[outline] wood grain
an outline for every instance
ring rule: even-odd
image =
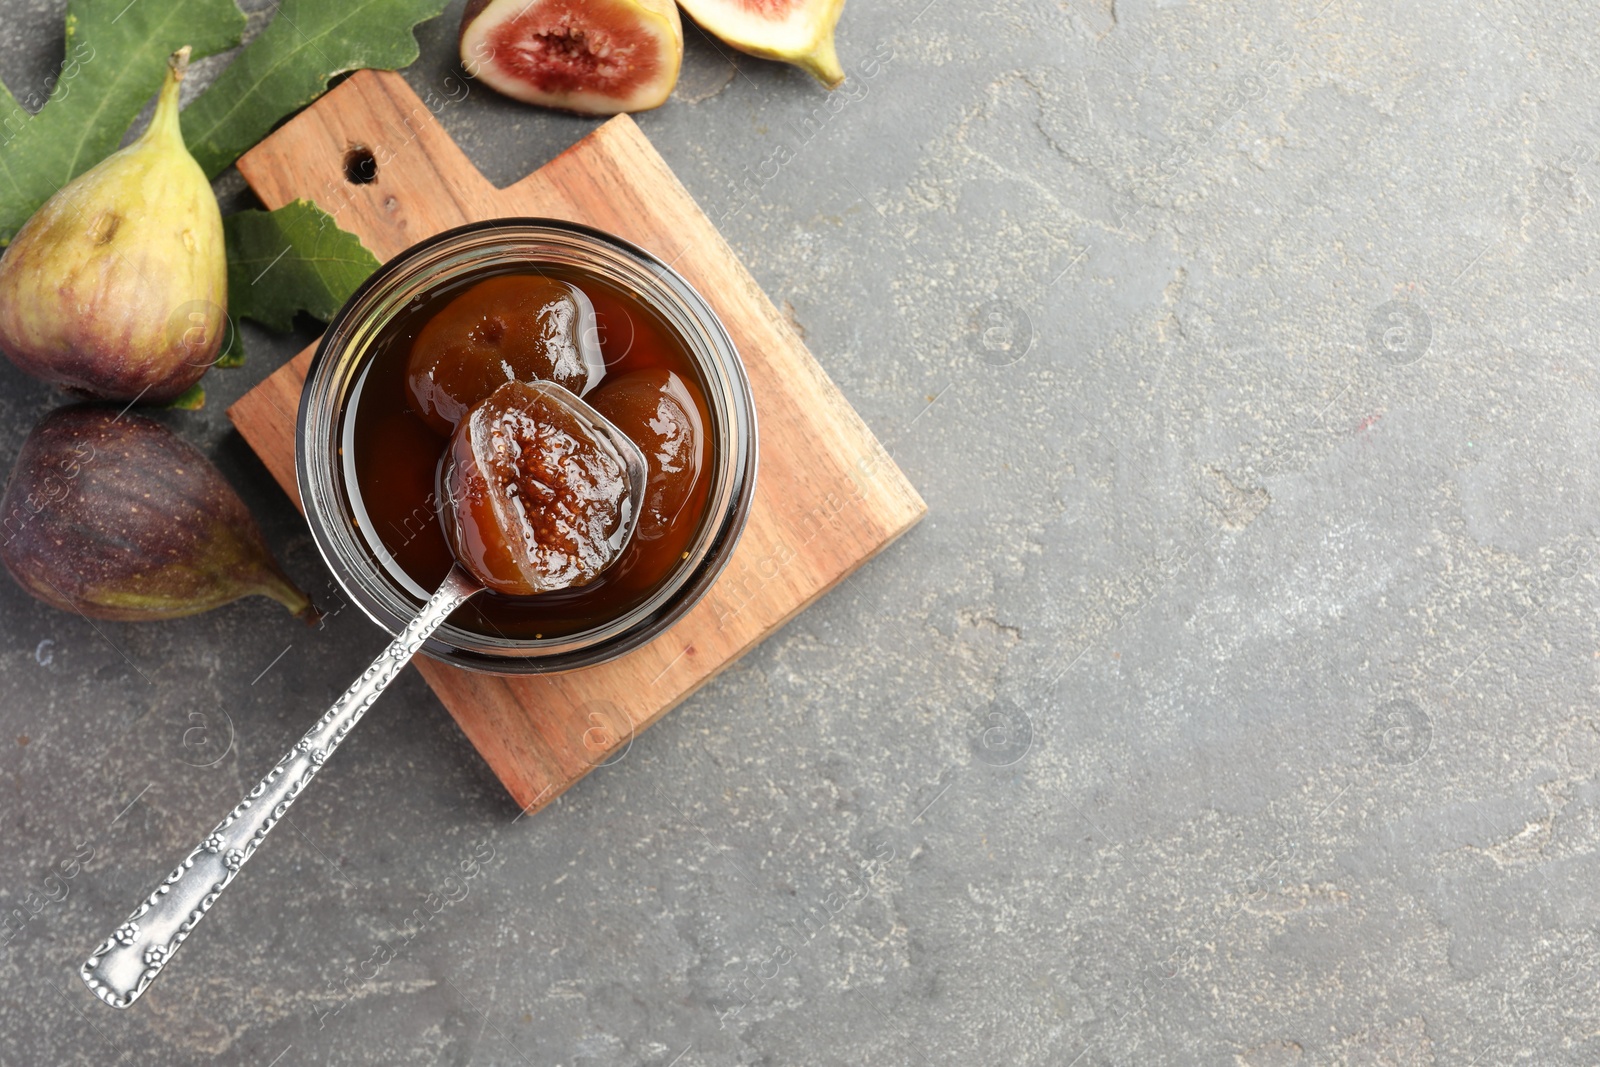
[[[507,189],[497,189],[482,177],[398,74],[367,71],[353,76],[243,157],[238,168],[269,208],[302,198],[316,202],[384,260],[439,230],[481,219],[518,215],[545,216],[587,223],[633,241],[675,266],[715,307],[744,358],[757,404],[761,452],[757,492],[745,535],[726,572],[699,605],[659,639],[611,663],[557,675],[508,677],[470,673],[426,659],[417,664],[442,701],[520,806],[534,811],[629,744],[634,736],[921,519],[925,504],[629,117],[613,118],[553,161]],[[287,492],[294,496],[295,414],[312,352],[308,348],[230,408],[231,419]],[[364,149],[378,161],[375,181],[356,185],[345,178],[346,156]]]

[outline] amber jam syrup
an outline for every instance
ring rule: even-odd
[[[617,561],[587,585],[521,598],[483,592],[454,614],[451,623],[485,635],[517,639],[565,637],[613,621],[648,599],[683,562],[706,516],[714,434],[705,400],[705,385],[685,343],[660,316],[616,285],[580,270],[553,266],[537,269],[486,271],[457,280],[410,307],[388,323],[374,341],[374,354],[351,394],[343,418],[355,422],[345,438],[355,455],[344,459],[355,480],[347,487],[358,526],[371,547],[375,538],[382,546],[372,554],[392,574],[397,568],[420,601],[437,588],[454,561],[437,514],[441,503],[435,475],[448,443],[412,409],[405,375],[413,342],[427,321],[461,291],[497,274],[534,273],[568,282],[583,290],[593,304],[606,374],[597,387],[636,369],[672,370],[685,382],[697,406],[706,444],[699,478],[668,534],[654,541],[633,540]]]

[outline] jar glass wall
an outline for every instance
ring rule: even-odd
[[[659,583],[611,616],[559,634],[509,635],[463,609],[424,646],[425,654],[466,668],[497,673],[536,673],[571,669],[612,659],[656,637],[697,603],[729,560],[749,514],[757,467],[756,419],[748,381],[733,342],[707,302],[668,265],[628,242],[578,224],[546,219],[499,219],[454,229],[419,243],[384,265],[353,295],[326,331],[309,371],[301,401],[297,441],[297,475],[300,495],[315,543],[346,595],[382,628],[396,634],[415,615],[429,593],[400,564],[368,519],[355,466],[357,420],[368,378],[402,318],[434,297],[495,274],[549,272],[583,287],[585,279],[624,297],[674,336],[688,356],[706,404],[705,505],[680,559]],[[424,510],[419,521],[438,521]]]

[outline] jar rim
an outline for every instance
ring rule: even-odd
[[[359,286],[329,324],[308,369],[300,403],[296,435],[296,474],[299,493],[313,540],[346,597],[389,634],[397,634],[422,606],[414,580],[407,590],[374,555],[389,553],[359,531],[347,489],[348,461],[343,458],[349,400],[380,349],[385,327],[412,301],[444,285],[503,267],[558,266],[592,274],[625,290],[678,334],[702,379],[711,421],[708,430],[711,481],[704,519],[685,560],[650,596],[615,618],[580,632],[552,638],[498,638],[447,623],[422,648],[432,658],[476,671],[504,674],[543,673],[573,669],[615,658],[657,637],[701,600],[729,560],[745,526],[753,500],[758,454],[755,410],[747,374],[734,342],[709,302],[669,264],[631,242],[585,224],[541,217],[508,217],[469,223],[426,238],[390,259]]]

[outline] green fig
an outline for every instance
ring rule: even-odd
[[[226,260],[220,210],[205,174],[185,148],[179,124],[179,87],[187,68],[189,48],[173,54],[152,120],[139,138],[60,189],[20,230],[0,260],[0,346],[18,367],[43,379],[109,399],[163,401],[178,397],[197,381],[217,357],[226,332]]]
[[[210,461],[160,422],[108,406],[88,404],[55,409],[39,422],[25,441],[0,504],[0,560],[26,592],[53,606],[101,619],[136,621],[173,618],[203,612],[253,593],[273,598],[309,623],[318,617],[308,598],[275,563],[247,507]]]

